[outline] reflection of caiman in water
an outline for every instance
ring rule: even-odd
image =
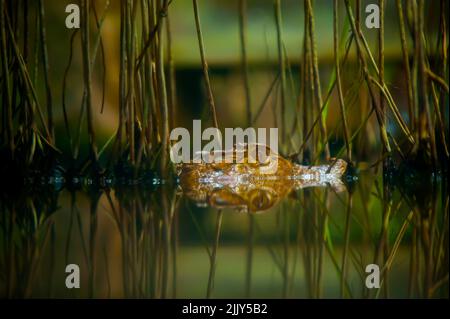
[[[341,178],[347,167],[347,163],[342,160],[333,161],[330,165],[314,166],[304,166],[293,163],[273,152],[269,147],[261,148],[254,143],[240,148],[235,148],[231,151],[222,151],[208,154],[210,157],[208,162],[181,164],[178,169],[182,190],[184,194],[201,206],[211,206],[217,208],[224,208],[229,207],[244,211],[256,212],[266,210],[273,206],[294,189],[317,186],[330,186],[337,191],[344,190],[344,185]],[[230,155],[234,160],[240,151],[244,160],[231,163],[224,162],[215,163],[213,159],[217,156],[225,157]],[[265,160],[260,163],[261,153],[261,149],[266,152]],[[257,156],[252,162],[249,158],[253,153]]]

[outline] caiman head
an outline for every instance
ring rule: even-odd
[[[223,151],[206,154],[202,152],[200,163],[183,163],[178,168],[180,184],[184,194],[200,206],[211,206],[219,209],[226,208],[233,208],[237,210],[254,213],[268,210],[285,197],[294,189],[312,186],[325,186],[331,183],[340,183],[340,178],[346,167],[345,161],[339,160],[330,165],[307,167],[294,164],[275,153],[266,146],[252,151],[254,144],[249,145],[245,144],[244,147],[234,148],[230,151]],[[235,161],[240,154],[243,160],[237,163],[214,162],[215,156],[221,156],[223,160],[226,156],[232,156]],[[261,161],[262,151],[266,151],[265,155]],[[256,154],[256,161],[250,158]]]

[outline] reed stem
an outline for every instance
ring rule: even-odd
[[[402,4],[402,0],[396,0],[397,9],[398,13],[399,20],[400,34],[402,51],[403,61],[405,73],[405,77],[407,88],[407,93],[408,109],[410,128],[414,131],[415,118],[414,109],[415,109],[414,102],[412,82],[410,66],[409,59],[409,55],[406,38],[405,24],[404,19]]]
[[[378,50],[379,48],[378,55],[378,64],[379,72],[378,77],[381,87],[385,87],[384,80],[384,22],[385,0],[379,0],[380,15],[379,18],[380,22],[380,26],[378,30]],[[383,125],[386,125],[386,110],[385,99],[382,90],[380,90],[379,97],[379,106],[382,118]],[[383,157],[386,151],[386,150],[384,147],[383,152]]]
[[[315,90],[315,97],[317,101],[318,107],[320,110],[323,105],[322,94],[318,64],[318,60],[316,40],[315,33],[315,23],[314,14],[311,2],[311,0],[306,0],[307,7],[307,11],[309,22],[309,38],[311,50],[313,65],[313,74]],[[324,148],[325,156],[327,160],[330,158],[330,152],[327,138],[326,117],[325,119],[322,113],[320,115],[320,121],[319,121],[322,138],[324,144]]]
[[[348,160],[351,161],[351,153],[350,135],[348,127],[346,112],[345,107],[344,97],[342,89],[339,56],[339,46],[338,42],[339,36],[338,24],[339,20],[339,12],[338,0],[334,0],[334,53],[336,73],[336,79],[338,94],[340,108],[343,126],[344,132],[344,136]]]
[[[247,126],[251,127],[252,120],[251,99],[250,90],[249,75],[247,53],[247,0],[239,0],[239,28],[240,34],[241,56],[241,62],[243,74],[243,79],[245,91],[245,102],[247,121]]]
[[[281,88],[280,86],[281,110],[281,118],[282,140],[284,141],[286,137],[286,125],[285,121],[286,111],[286,73],[285,75],[286,65],[285,58],[283,52],[283,41],[282,20],[281,7],[280,0],[275,0],[274,6],[275,8],[275,17],[277,37],[278,63],[279,70],[280,76],[281,82],[280,80]]]
[[[208,65],[205,56],[203,38],[202,34],[199,14],[197,0],[193,0],[194,15],[197,33],[198,40],[201,59],[203,73],[205,82],[210,110],[211,115],[213,122],[214,127],[218,128],[219,127],[217,119],[215,103],[210,81],[208,69]]]
[[[49,69],[50,69],[49,64],[47,45],[46,37],[45,20],[45,11],[43,1],[39,0],[39,12],[40,28],[39,32],[40,36],[42,54],[42,58],[44,69],[44,77],[46,92],[47,116],[47,124],[51,139],[52,141],[54,138],[53,110],[52,103],[52,95],[50,86]]]
[[[94,120],[93,118],[92,101],[91,66],[92,67],[90,59],[90,25],[89,21],[90,5],[90,0],[82,0],[81,5],[82,3],[82,50],[83,60],[84,80],[84,84],[86,95],[87,124],[89,137],[90,149],[90,154],[95,162],[98,160],[98,155],[95,137]]]
[[[167,160],[169,137],[169,121],[168,100],[166,87],[165,72],[164,68],[163,37],[163,28],[165,17],[165,15],[160,15],[158,23],[158,47],[156,59],[157,65],[156,75],[159,92],[160,105],[161,109],[162,127],[162,148],[160,166],[161,173],[164,178],[167,174]],[[161,12],[166,12],[169,4],[169,0],[165,0],[162,4]]]

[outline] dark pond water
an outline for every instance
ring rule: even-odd
[[[402,177],[404,183],[384,183],[379,170],[361,169],[358,179],[339,192],[330,187],[309,187],[270,197],[270,189],[258,194],[266,200],[265,211],[252,212],[234,208],[201,206],[185,196],[179,187],[164,184],[153,188],[126,187],[109,191],[37,191],[1,199],[0,214],[0,296],[5,297],[97,297],[187,298],[206,297],[218,298],[249,297],[291,298],[350,297],[356,298],[448,297],[448,192],[445,181],[422,179],[416,176]],[[80,270],[80,289],[66,288],[67,264],[77,264]],[[379,265],[379,288],[366,288],[366,267],[370,264]]]

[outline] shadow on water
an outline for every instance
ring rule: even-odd
[[[134,297],[145,298],[202,297],[257,297],[308,298],[331,297],[353,298],[416,297],[423,298],[448,297],[448,234],[449,196],[445,178],[431,174],[422,175],[407,169],[395,171],[396,178],[383,177],[375,171],[361,172],[357,180],[348,179],[346,191],[337,192],[331,187],[296,189],[277,198],[274,205],[259,213],[222,204],[217,208],[202,204],[200,208],[176,185],[160,183],[149,187],[138,185],[124,185],[103,189],[88,183],[81,188],[60,190],[44,180],[16,196],[3,192],[1,199],[0,293],[4,297]],[[65,267],[74,263],[80,266],[81,289],[67,289]],[[380,289],[368,289],[366,267],[369,263],[379,265]],[[270,201],[274,192],[266,189],[258,195],[258,201]]]

